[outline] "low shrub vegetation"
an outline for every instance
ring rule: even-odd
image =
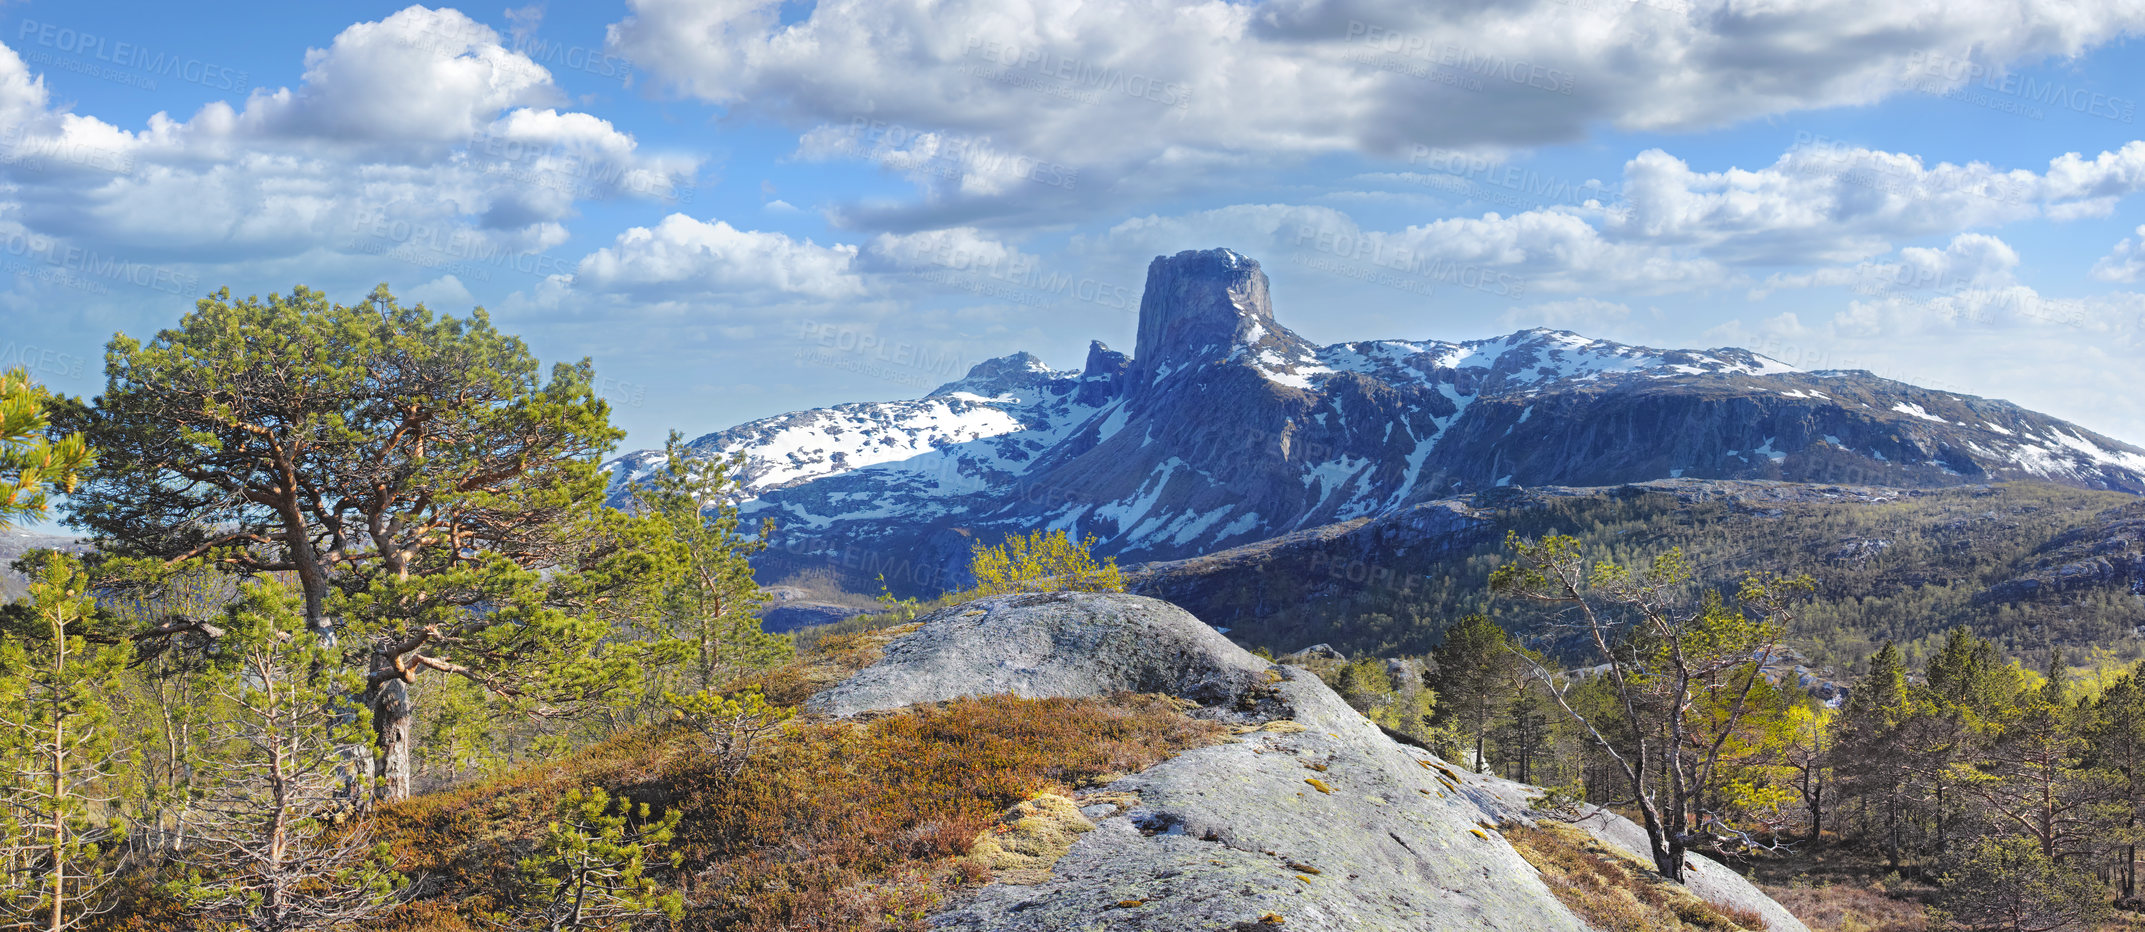
[[[1611,932],[1764,932],[1768,928],[1762,917],[1751,911],[1724,908],[1705,902],[1627,854],[1599,842],[1579,829],[1546,821],[1532,827],[1517,825],[1503,827],[1503,835],[1525,859],[1541,872],[1542,880],[1562,903],[1595,928]]]
[[[634,732],[560,762],[454,791],[419,797],[384,810],[380,830],[408,874],[432,878],[425,897],[402,908],[381,929],[439,932],[480,928],[472,918],[508,909],[491,891],[513,888],[512,866],[540,848],[555,801],[581,786],[599,787],[657,819],[677,818],[668,847],[680,857],[675,871],[650,871],[683,895],[682,929],[787,930],[917,930],[950,892],[990,880],[991,866],[970,855],[979,838],[1002,824],[1007,810],[1049,794],[1061,795],[1148,767],[1184,749],[1220,740],[1219,726],[1187,717],[1173,699],[1125,694],[1104,699],[1026,699],[1004,696],[957,700],[861,721],[795,721],[765,740],[733,775],[720,758],[691,750],[695,739],[681,723]]]

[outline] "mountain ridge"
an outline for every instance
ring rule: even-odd
[[[1686,477],[1939,487],[2018,479],[2145,493],[2145,450],[2006,402],[1925,389],[1851,370],[1802,371],[1744,348],[1689,350],[1626,345],[1542,327],[1475,341],[1371,340],[1316,346],[1279,323],[1259,263],[1227,248],[1156,257],[1150,265],[1133,355],[1093,342],[1081,370],[1054,370],[1027,352],[987,360],[918,400],[849,403],[764,418],[694,439],[695,451],[744,456],[742,506],[748,516],[775,519],[779,538],[761,563],[774,576],[821,565],[865,583],[872,567],[903,566],[896,590],[925,591],[959,584],[970,541],[1044,526],[1096,538],[1098,551],[1131,562],[1181,558],[1498,486],[1597,486]],[[661,460],[658,450],[613,459],[614,490]]]

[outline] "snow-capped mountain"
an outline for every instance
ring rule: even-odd
[[[2145,491],[2145,451],[2005,402],[1927,390],[1856,371],[1804,372],[1744,349],[1666,350],[1628,346],[1543,328],[1466,342],[1390,340],[1314,346],[1274,320],[1265,276],[1254,260],[1222,248],[1156,258],[1150,267],[1132,357],[1093,343],[1082,370],[1052,370],[1028,353],[991,360],[919,400],[846,404],[755,421],[694,440],[696,450],[742,455],[746,513],[778,522],[777,546],[764,558],[772,578],[805,566],[829,567],[863,582],[883,573],[898,591],[953,583],[972,540],[1038,527],[1064,527],[1128,561],[1183,557],[1326,524],[1373,516],[1456,493],[1503,485],[1604,485],[1664,478],[1755,478],[1920,487],[2023,478],[2134,492]],[[614,460],[615,490],[660,460],[662,451],[642,451]]]

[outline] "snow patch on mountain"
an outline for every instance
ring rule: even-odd
[[[988,360],[918,400],[845,404],[762,419],[701,437],[691,445],[699,453],[741,457],[741,507],[805,538],[789,554],[828,553],[859,541],[881,553],[933,548],[949,561],[1000,533],[1046,526],[1097,537],[1103,552],[1135,559],[1174,558],[1501,484],[1601,484],[1682,475],[1826,481],[1824,470],[1847,469],[1845,481],[1911,484],[2032,477],[2099,488],[2145,491],[2145,452],[2003,402],[1924,390],[1857,371],[1807,372],[1743,349],[1681,350],[1624,345],[1545,327],[1467,341],[1389,339],[1315,346],[1274,320],[1258,263],[1225,249],[1156,258],[1141,305],[1137,355],[1127,356],[1094,342],[1081,370],[1056,370],[1026,352]],[[625,482],[662,465],[662,450],[630,453],[610,462],[617,502]]]

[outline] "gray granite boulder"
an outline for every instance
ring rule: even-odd
[[[824,715],[852,715],[971,695],[1078,696],[1130,691],[1170,693],[1201,704],[1196,713],[1234,724],[1234,740],[1188,751],[1082,797],[1077,841],[1039,877],[992,884],[932,918],[937,929],[1005,932],[1176,930],[1389,930],[1583,932],[1589,927],[1561,904],[1495,827],[1528,818],[1529,787],[1465,774],[1426,752],[1395,743],[1306,670],[1271,665],[1240,649],[1186,612],[1158,600],[1117,594],[1058,594],[991,598],[931,614],[918,630],[892,642],[879,662],[813,699],[808,707]],[[1693,892],[1765,911],[1776,932],[1805,932],[1798,923],[1725,867],[1705,862]],[[1627,846],[1623,833],[1600,828],[1595,834]],[[1602,813],[1596,827],[1622,820]]]
[[[1225,703],[1264,681],[1270,665],[1237,647],[1216,631],[1171,603],[1137,596],[1095,593],[1053,593],[997,596],[955,606],[924,616],[920,629],[889,644],[881,661],[809,701],[808,712],[844,716],[966,696],[1012,693],[1032,698],[1092,696],[1125,691],[1169,694],[1209,705]]]

